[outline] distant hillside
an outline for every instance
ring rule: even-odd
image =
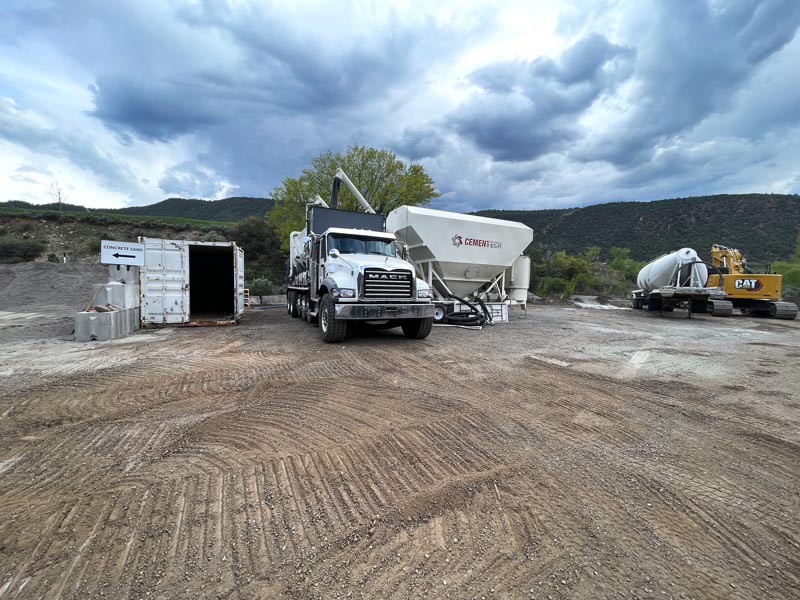
[[[706,257],[713,242],[738,248],[744,252],[751,264],[789,258],[793,252],[800,225],[800,195],[749,194],[745,195],[722,195],[673,199],[650,202],[619,202],[593,205],[581,208],[526,211],[486,210],[474,214],[517,221],[527,224],[534,230],[533,245],[545,244],[574,253],[591,246],[601,246],[605,251],[614,246],[631,248],[631,257],[637,260],[649,260],[663,253],[690,246]]]
[[[262,217],[274,206],[274,200],[266,198],[233,197],[214,201],[207,200],[172,198],[150,205],[130,207],[118,209],[88,209],[80,205],[64,204],[60,208],[65,212],[86,212],[108,214],[122,214],[155,217],[177,217],[185,219],[220,222],[235,223],[248,216]],[[21,201],[0,202],[0,207],[36,210],[59,210],[59,203],[33,204]]]
[[[274,206],[274,200],[266,198],[240,197],[231,197],[219,200],[209,200],[170,198],[152,205],[131,207],[112,210],[103,210],[103,212],[116,212],[126,214],[156,216],[170,216],[212,221],[237,222],[248,216],[255,216],[262,217]]]

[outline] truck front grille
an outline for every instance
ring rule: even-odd
[[[366,299],[408,299],[412,298],[413,290],[413,276],[411,272],[404,270],[388,271],[383,269],[373,268],[369,268],[364,271],[363,288],[363,297]]]

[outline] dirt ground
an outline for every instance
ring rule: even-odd
[[[800,598],[800,322],[698,316],[690,320],[677,311],[665,318],[627,310],[531,306],[526,318],[478,331],[438,328],[424,341],[405,340],[396,330],[358,333],[339,345],[322,344],[317,329],[287,315],[284,308],[251,309],[238,327],[147,330],[116,342],[79,344],[67,340],[68,302],[12,300],[0,271],[0,454],[0,598],[446,598]],[[12,317],[27,309],[52,319],[51,329]],[[73,311],[89,298],[75,291]]]

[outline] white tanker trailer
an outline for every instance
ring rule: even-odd
[[[429,284],[434,294],[434,322],[471,322],[477,305],[489,314],[492,320],[503,321],[508,320],[508,308],[512,303],[525,308],[530,277],[530,259],[521,254],[533,239],[533,230],[522,223],[411,206],[402,206],[387,214],[386,228],[407,245],[409,259],[415,265],[418,277]]]
[[[690,248],[683,248],[653,260],[640,270],[637,279],[638,289],[631,293],[631,308],[636,309],[646,309],[652,312],[669,312],[678,307],[687,309],[690,317],[692,313],[709,313],[715,316],[729,316],[732,312],[732,303],[725,300],[724,290],[705,287],[708,277],[708,266],[700,260],[696,251]]]

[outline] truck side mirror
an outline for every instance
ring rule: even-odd
[[[407,244],[401,241],[394,241],[395,248],[395,252],[399,255],[402,260],[408,260],[408,248]]]
[[[328,253],[330,257],[334,258],[338,258],[340,255],[339,249],[333,248]]]

